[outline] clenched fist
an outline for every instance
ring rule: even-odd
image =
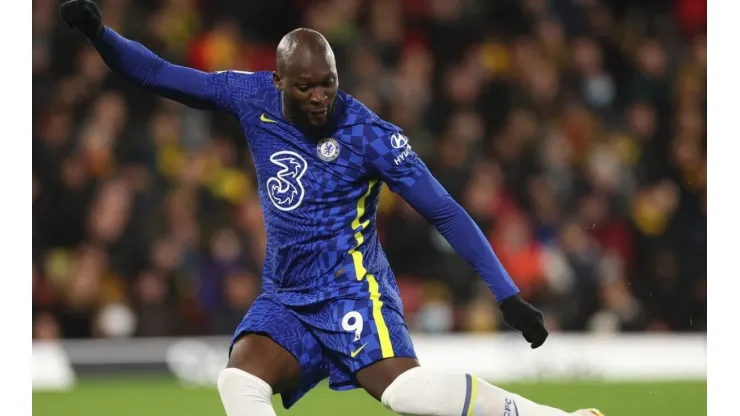
[[[96,3],[91,0],[70,0],[63,3],[60,7],[60,12],[63,19],[70,28],[76,28],[86,36],[91,39],[95,39],[102,33],[103,29],[102,15]]]

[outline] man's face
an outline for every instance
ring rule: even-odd
[[[282,90],[285,103],[289,109],[294,122],[300,125],[304,125],[316,128],[325,126],[330,119],[334,103],[338,90],[338,78],[335,67],[322,59],[309,59],[307,64],[301,65],[299,61],[285,68],[282,75],[274,74],[275,84]]]

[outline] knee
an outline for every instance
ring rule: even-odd
[[[257,377],[245,371],[234,368],[226,368],[219,373],[217,384],[219,393],[226,415],[231,416],[276,416],[271,402],[272,390],[269,384]]]
[[[382,404],[387,408],[399,414],[410,415],[425,414],[420,412],[419,406],[425,407],[420,402],[421,397],[419,394],[424,388],[428,387],[428,383],[423,383],[420,377],[424,378],[422,367],[416,367],[406,371],[397,377],[384,391],[381,397]]]
[[[417,367],[404,372],[393,381],[384,392],[381,399],[384,406],[398,414],[407,415],[459,415],[464,407],[466,389],[464,377],[441,373],[422,367]]]
[[[241,400],[247,400],[258,403],[271,403],[272,389],[268,383],[258,377],[247,372],[236,368],[226,368],[220,371],[217,381],[217,388],[225,404],[231,402],[233,398],[241,398]]]

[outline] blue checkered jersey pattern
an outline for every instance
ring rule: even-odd
[[[282,117],[281,98],[269,72],[248,73],[227,71],[208,75],[206,89],[218,106],[231,112],[241,121],[256,168],[260,200],[263,209],[268,241],[266,275],[285,303],[297,305],[339,296],[358,287],[339,277],[346,274],[360,281],[366,273],[379,273],[388,267],[387,259],[380,246],[376,228],[376,214],[381,183],[386,181],[394,192],[410,187],[427,168],[415,154],[399,128],[383,120],[351,96],[340,91],[335,104],[335,125],[331,134],[319,139],[308,138],[292,123]]]

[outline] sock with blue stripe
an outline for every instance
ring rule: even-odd
[[[421,367],[417,367],[404,373],[391,383],[382,396],[381,400],[384,406],[400,415],[409,416],[551,416],[565,416],[571,414],[565,411],[535,403],[518,395],[506,391],[471,375],[447,374]]]

